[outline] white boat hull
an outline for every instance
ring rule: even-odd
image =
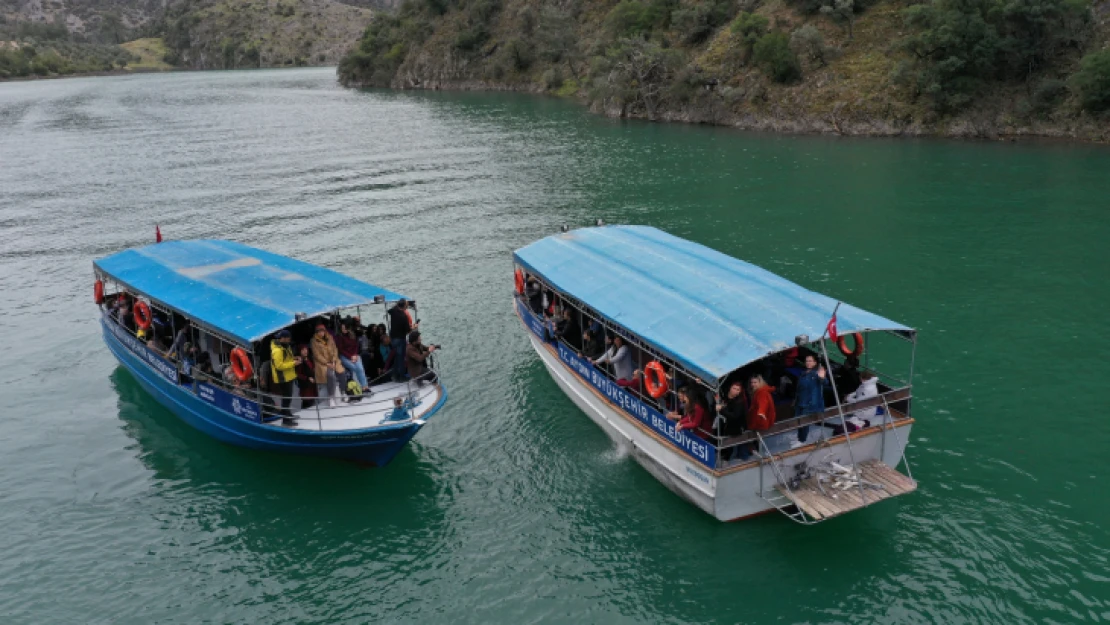
[[[708,469],[633,419],[586,383],[560,360],[554,348],[544,343],[525,325],[529,339],[554,380],[571,399],[618,444],[627,447],[636,461],[672,491],[719,520],[730,521],[758,515],[776,509],[763,496],[772,497],[778,481],[770,463],[760,463],[757,458],[731,466]],[[813,461],[823,460],[831,453],[833,460],[845,465],[877,459],[892,467],[898,467],[912,427],[912,419],[903,419],[893,427],[871,427],[851,436],[851,453],[848,447],[849,441],[842,436],[831,438],[828,446],[822,445],[816,453],[814,444],[778,453],[776,443],[787,444],[786,437],[797,437],[794,432],[784,433],[778,441],[770,442],[780,469],[792,477],[796,465],[811,457]],[[828,436],[828,431],[819,426],[811,426],[809,443]]]

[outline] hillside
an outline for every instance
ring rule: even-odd
[[[202,0],[175,4],[169,7],[160,25],[169,52],[168,61],[177,66],[192,69],[221,69],[247,67],[271,67],[293,65],[324,65],[337,63],[370,21],[372,10],[330,0]]]
[[[173,69],[216,69],[336,64],[363,31],[375,9],[395,7],[397,0],[0,0],[0,79],[90,73]]]
[[[1109,0],[932,0],[924,3],[900,0],[555,0],[407,0],[395,13],[378,15],[339,68],[339,81],[348,86],[529,90],[578,97],[595,110],[612,116],[722,124],[754,129],[853,134],[978,136],[1049,135],[1110,141],[1110,101]]]

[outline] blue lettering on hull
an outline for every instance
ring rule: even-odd
[[[711,469],[715,467],[716,454],[713,446],[705,440],[675,429],[676,424],[654,408],[646,404],[604,375],[589,362],[561,343],[557,343],[557,349],[560,360],[572,371],[624,412],[666,439],[699,463]],[[516,305],[518,311],[531,331],[543,341],[543,325],[518,299]]]

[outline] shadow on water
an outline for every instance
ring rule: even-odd
[[[445,513],[450,507],[450,491],[434,451],[405,449],[388,467],[370,468],[344,461],[256,451],[222,443],[187,425],[153,399],[121,366],[109,376],[117,396],[122,430],[134,441],[138,459],[153,475],[158,495],[167,502],[206,500],[207,506],[186,505],[178,512],[202,525],[233,526],[252,538],[260,553],[268,552],[286,542],[281,536],[289,533],[312,532],[335,548],[347,546],[358,537],[408,529],[412,518],[421,518],[420,533],[430,540],[443,534]],[[297,550],[307,547],[303,542],[296,542]]]

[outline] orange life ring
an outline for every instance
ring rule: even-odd
[[[516,269],[514,273],[514,278],[516,293],[519,295],[523,295],[525,291],[525,282],[524,278],[523,273],[520,269]]]
[[[854,333],[850,335],[854,342],[854,349],[850,350],[847,347],[847,340],[848,335],[842,335],[838,338],[837,343],[839,349],[844,356],[855,356],[857,357],[863,353],[864,349],[864,342],[861,333]]]
[[[248,356],[243,348],[237,347],[230,352],[231,365],[233,373],[240,382],[244,382],[248,380],[253,373],[252,365]]]
[[[137,301],[134,305],[134,319],[138,327],[145,330],[150,328],[152,323],[152,314],[148,305],[142,301]]]
[[[660,363],[656,361],[651,361],[644,367],[644,382],[647,393],[653,398],[657,399],[663,396],[669,389],[667,378],[664,369]]]
[[[102,280],[97,279],[94,285],[94,300],[97,305],[101,305],[105,302],[104,291],[104,285]]]

